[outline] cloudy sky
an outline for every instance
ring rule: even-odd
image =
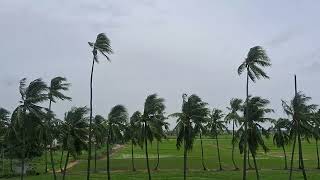
[[[25,76],[29,81],[40,77],[47,81],[56,76],[66,76],[72,85],[69,95],[73,97],[72,102],[60,102],[52,106],[59,118],[63,118],[63,113],[73,106],[89,105],[89,80],[92,55],[87,43],[94,40],[98,33],[105,32],[111,40],[115,54],[111,56],[112,63],[103,60],[96,66],[94,78],[94,113],[106,116],[112,106],[119,104],[126,105],[130,113],[142,109],[145,97],[153,92],[166,99],[167,113],[179,111],[181,106],[181,93],[196,93],[213,107],[225,109],[232,97],[245,98],[245,78],[237,76],[237,67],[244,59],[249,49],[259,44],[265,48],[272,61],[273,66],[267,70],[271,80],[262,80],[254,84],[250,84],[251,95],[258,95],[271,100],[271,106],[276,111],[273,117],[284,116],[281,107],[281,99],[290,99],[293,95],[293,75],[298,74],[298,88],[313,98],[313,103],[320,103],[320,87],[319,83],[320,67],[320,43],[319,1],[261,1],[175,0],[60,0],[50,1],[22,0],[0,0],[0,105],[12,111],[19,102],[18,81]]]

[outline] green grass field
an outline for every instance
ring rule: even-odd
[[[219,140],[223,171],[217,171],[218,165],[217,150],[215,144],[215,139],[204,139],[205,163],[209,171],[202,171],[200,141],[198,140],[195,142],[193,150],[189,153],[188,160],[189,171],[188,174],[188,179],[241,179],[242,170],[235,171],[232,164],[231,157],[231,136],[221,136]],[[131,179],[147,179],[147,174],[145,164],[145,152],[136,146],[135,151],[135,160],[136,172],[131,172],[131,146],[127,145],[112,156],[111,165],[111,173],[112,179],[120,180]],[[183,178],[183,150],[176,150],[175,139],[164,140],[160,145],[160,165],[158,171],[152,171],[152,175],[153,179],[169,179],[171,180]],[[260,150],[257,156],[257,161],[260,172],[261,179],[271,180],[280,179],[288,179],[289,170],[284,170],[284,159],[282,150],[277,148],[272,143],[272,139],[265,140],[271,151],[265,153]],[[320,170],[316,169],[317,165],[315,142],[309,142],[311,143],[303,142],[303,152],[308,179],[320,180]],[[69,170],[66,179],[73,180],[81,180],[86,178],[86,163],[85,154],[79,158],[79,163]],[[106,161],[101,154],[105,149],[99,151],[100,160],[97,161],[97,172],[92,174],[92,179],[106,179]],[[152,170],[156,163],[156,143],[150,145],[149,154]],[[26,180],[40,180],[53,179],[51,173],[46,174],[41,174],[37,176],[28,176]],[[293,175],[294,179],[303,179],[301,171],[297,170],[298,156],[294,157],[294,163],[295,167]],[[41,173],[44,171],[42,157],[35,160],[37,171]],[[236,147],[235,158],[238,166],[242,168],[242,157]],[[255,179],[255,170],[249,170],[249,179]],[[287,148],[288,160],[291,149]],[[59,160],[59,153],[54,157]],[[10,178],[13,180],[18,178]],[[92,161],[92,167],[94,166]]]

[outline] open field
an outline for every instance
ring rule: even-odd
[[[211,139],[207,138],[203,140],[204,144],[205,161],[208,171],[202,171],[201,156],[200,141],[196,140],[193,150],[189,153],[188,160],[189,171],[188,175],[189,179],[241,179],[242,172],[234,170],[231,159],[231,136],[222,136],[219,140],[221,152],[223,171],[217,171],[218,165],[217,153],[215,143],[215,139]],[[145,166],[144,151],[137,147],[134,149],[136,172],[131,172],[131,146],[127,145],[112,156],[111,165],[111,170],[112,179],[122,180],[125,179],[146,179],[147,175]],[[152,172],[153,179],[183,179],[183,151],[176,150],[175,139],[170,139],[162,142],[160,146],[160,163],[159,170]],[[282,150],[273,146],[271,138],[266,141],[270,151],[266,153],[259,151],[257,158],[257,162],[260,170],[261,179],[287,179],[289,171],[283,170],[284,166],[284,159]],[[305,141],[303,145],[305,164],[307,171],[308,179],[320,179],[320,170],[315,169],[317,162],[315,144],[312,140],[310,144]],[[86,171],[86,163],[85,154],[79,159],[79,163],[69,170],[66,179],[73,180],[78,180],[85,179]],[[106,160],[102,157],[97,162],[97,172],[93,174],[92,179],[106,179]],[[149,153],[151,168],[153,169],[156,163],[156,145],[155,143],[150,146]],[[27,177],[28,180],[39,180],[52,179],[51,174],[39,174],[41,175]],[[235,160],[240,168],[242,164],[242,160],[236,147],[235,156]],[[294,179],[302,179],[302,173],[296,169],[294,171]],[[249,179],[255,179],[255,174],[254,170],[249,170]],[[37,164],[37,171],[43,172],[42,164]],[[295,167],[297,167],[298,161],[298,156],[295,156]],[[290,155],[289,147],[287,147],[287,155]],[[41,163],[40,158],[35,161]],[[20,178],[11,178],[14,180]],[[92,168],[94,163],[92,160]],[[101,150],[99,154],[103,152]]]

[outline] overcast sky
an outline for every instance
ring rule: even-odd
[[[69,94],[73,98],[72,102],[59,102],[52,106],[59,118],[63,118],[63,114],[73,106],[89,105],[89,83],[92,55],[87,42],[94,41],[97,34],[104,31],[110,39],[115,53],[111,56],[112,62],[110,63],[102,59],[95,69],[94,80],[94,114],[106,115],[115,104],[124,104],[131,113],[137,110],[143,110],[143,104],[147,95],[157,93],[166,100],[167,114],[181,110],[181,93],[197,94],[212,107],[225,109],[232,97],[245,98],[245,77],[237,75],[237,68],[244,59],[249,49],[259,44],[265,48],[273,64],[267,71],[271,78],[270,80],[262,80],[254,84],[250,83],[250,94],[262,96],[271,100],[271,107],[275,109],[274,117],[284,116],[281,106],[281,99],[290,99],[294,93],[293,75],[298,74],[298,88],[313,98],[312,103],[320,103],[320,86],[319,82],[320,68],[320,20],[319,1],[302,1],[298,0],[278,1],[270,1],[180,0],[68,0],[43,1],[29,0],[0,0],[0,105],[11,111],[17,106],[19,100],[18,81],[25,76],[29,81],[40,77],[47,81],[56,76],[66,76],[72,85]]]

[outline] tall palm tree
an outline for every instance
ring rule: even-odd
[[[133,114],[130,118],[130,120],[127,133],[128,139],[130,139],[131,143],[131,150],[132,166],[132,170],[135,171],[136,171],[136,169],[134,163],[134,146],[139,145],[141,148],[142,146],[142,142],[140,141],[141,133],[139,130],[141,129],[142,125],[140,120],[142,115],[141,114],[139,111],[137,111],[133,113]]]
[[[201,127],[206,120],[207,114],[208,116],[209,111],[207,107],[207,103],[203,102],[200,97],[194,94],[188,97],[186,96],[188,95],[184,94],[182,96],[183,99],[182,108],[181,112],[175,113],[170,115],[170,117],[174,117],[177,118],[177,124],[175,128],[175,129],[177,133],[177,144],[176,142],[177,149],[180,149],[183,142],[184,156],[184,179],[186,179],[187,161],[187,152],[191,150],[192,150],[195,137],[196,137],[196,133],[194,127],[194,126],[198,126]]]
[[[107,170],[108,180],[112,179],[111,178],[110,173],[110,157],[109,146],[110,144],[114,144],[114,142],[118,142],[118,141],[123,139],[123,133],[126,127],[126,123],[128,119],[128,114],[126,108],[122,105],[115,105],[111,110],[106,121],[107,131]]]
[[[307,179],[307,176],[304,167],[303,155],[302,150],[301,140],[301,136],[308,137],[306,138],[310,137],[313,133],[312,116],[312,114],[315,110],[317,106],[313,104],[308,104],[308,103],[311,99],[312,98],[306,96],[301,92],[297,92],[294,97],[291,101],[290,104],[282,100],[282,104],[284,111],[292,120],[290,124],[290,138],[293,142],[292,153],[291,157],[290,172],[289,179],[293,178],[292,177],[293,160],[294,152],[296,141],[298,138],[299,154],[299,160],[301,164],[302,173],[304,177],[304,179]]]
[[[51,112],[51,106],[53,101],[54,104],[58,100],[71,100],[71,97],[64,95],[62,91],[66,91],[69,90],[70,84],[66,82],[68,80],[67,79],[63,77],[57,76],[51,80],[50,85],[48,88],[48,92],[49,106],[48,110]],[[55,180],[57,179],[56,174],[53,157],[52,142],[54,139],[53,133],[51,131],[53,128],[53,124],[51,124],[51,120],[50,116],[49,116],[45,126],[46,130],[45,135],[46,135],[45,140],[45,148],[49,142],[49,147],[51,163],[54,179]],[[47,149],[45,149],[45,172],[47,172]]]
[[[141,125],[142,123],[141,139],[144,143],[145,152],[146,156],[146,161],[148,173],[148,179],[151,180],[151,175],[149,163],[148,150],[148,141],[151,142],[154,140],[155,136],[159,134],[160,132],[159,133],[158,121],[162,121],[164,118],[164,109],[165,111],[164,99],[157,96],[157,94],[151,94],[146,98],[144,106],[144,110],[142,115],[140,119]]]
[[[289,144],[290,140],[289,134],[288,130],[289,126],[290,123],[288,119],[279,118],[278,120],[274,122],[274,127],[272,128],[274,133],[273,140],[274,146],[275,144],[278,148],[282,148],[283,150],[285,161],[285,169],[287,169],[287,157],[285,149],[285,146]]]
[[[218,156],[219,165],[219,169],[221,172],[222,168],[220,154],[219,146],[218,135],[222,134],[223,132],[228,131],[228,130],[225,124],[225,121],[223,120],[222,119],[224,115],[221,110],[217,109],[213,109],[211,115],[210,113],[208,122],[207,127],[209,134],[215,138],[216,139],[216,143]]]
[[[234,98],[230,100],[230,107],[228,107],[226,108],[230,111],[225,117],[225,119],[227,123],[232,123],[232,161],[235,168],[237,170],[239,169],[236,164],[234,159],[235,141],[235,127],[237,127],[240,122],[241,117],[240,116],[237,112],[241,110],[242,102],[242,100],[237,98]]]
[[[251,48],[248,53],[246,58],[245,59],[238,68],[238,74],[240,75],[246,70],[247,73],[246,78],[246,104],[248,103],[249,95],[249,77],[252,82],[256,82],[256,79],[264,78],[269,79],[269,76],[264,72],[262,68],[271,66],[271,64],[270,60],[265,51],[261,46],[256,46],[252,48]],[[246,180],[246,157],[247,153],[243,153],[243,180]],[[247,129],[247,123],[249,114],[247,113],[246,119],[244,123],[244,134],[246,137]],[[244,143],[244,152],[247,152],[247,143]]]
[[[20,103],[17,108],[13,111],[12,115],[11,120],[14,125],[13,126],[16,140],[20,143],[21,147],[21,174],[20,179],[23,180],[24,178],[24,171],[26,152],[26,130],[25,126],[28,125],[24,122],[27,120],[27,114],[32,114],[38,117],[38,119],[43,119],[46,117],[46,113],[44,112],[42,107],[37,104],[45,102],[48,98],[46,93],[48,89],[45,83],[41,79],[37,79],[33,81],[26,87],[26,78],[23,78],[20,82],[19,90],[21,97]]]
[[[89,46],[93,49],[92,50],[93,57],[91,70],[90,85],[90,110],[89,129],[89,136],[88,151],[88,155],[87,174],[87,180],[91,179],[90,178],[90,173],[91,149],[92,128],[92,121],[93,117],[92,112],[93,114],[92,103],[92,98],[93,94],[92,90],[93,86],[93,79],[94,65],[99,62],[98,59],[98,53],[99,53],[105,57],[108,61],[110,61],[110,57],[109,59],[108,55],[113,53],[111,46],[111,44],[109,38],[103,33],[99,33],[101,34],[98,34],[96,39],[95,42],[88,42]]]
[[[93,120],[92,128],[93,132],[94,140],[94,150],[95,148],[94,157],[94,170],[96,173],[97,165],[97,149],[100,148],[105,141],[105,137],[106,129],[103,123],[106,120],[100,115],[96,115]]]
[[[88,110],[86,107],[73,107],[71,110],[66,113],[65,114],[64,122],[62,128],[62,132],[64,147],[66,148],[67,154],[63,172],[63,180],[65,179],[66,172],[70,154],[76,159],[81,153],[82,151],[87,149],[87,144],[86,144],[88,132],[88,120],[87,116]]]
[[[257,179],[260,178],[258,169],[256,161],[256,156],[258,148],[261,147],[265,152],[269,151],[264,141],[263,135],[267,138],[269,137],[269,129],[265,129],[261,124],[263,123],[270,122],[273,120],[265,116],[274,110],[266,107],[270,104],[270,101],[266,99],[259,97],[249,97],[248,103],[243,106],[242,110],[244,113],[244,117],[248,117],[247,122],[248,127],[246,132],[245,129],[245,123],[242,124],[236,134],[236,136],[239,140],[239,148],[241,153],[247,153],[244,148],[246,143],[248,144],[249,150],[252,156],[254,163]],[[246,116],[248,112],[249,116]]]

